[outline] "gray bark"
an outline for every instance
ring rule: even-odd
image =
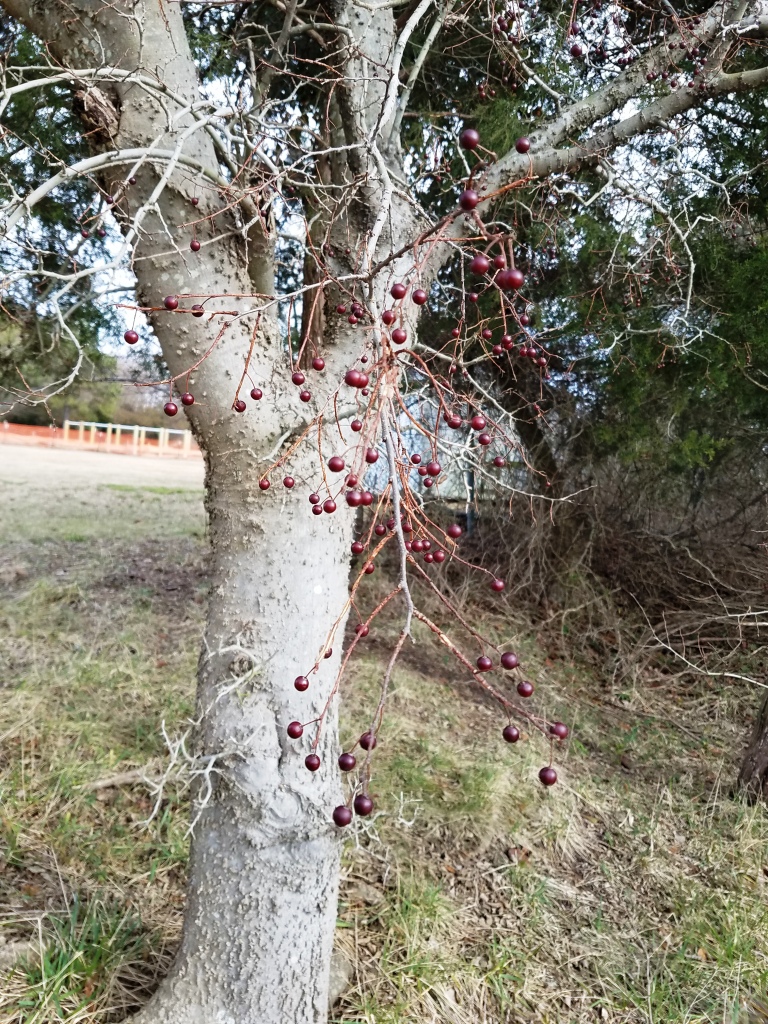
[[[273,314],[262,316],[250,372],[264,389],[264,399],[239,415],[232,407],[255,317],[228,327],[220,344],[191,376],[190,389],[197,397],[189,417],[207,460],[206,488],[212,553],[211,596],[199,671],[197,752],[204,767],[213,755],[212,792],[193,832],[187,909],[181,946],[173,971],[138,1019],[144,1024],[312,1024],[326,1020],[338,880],[339,841],[330,815],[339,798],[336,701],[331,701],[318,750],[324,765],[314,774],[303,767],[315,727],[298,742],[287,739],[286,724],[316,718],[328,700],[340,662],[345,620],[352,518],[344,507],[334,516],[312,517],[305,495],[319,477],[317,451],[296,455],[288,468],[300,486],[284,491],[278,476],[269,492],[258,489],[268,455],[286,431],[295,436],[317,411],[299,402]],[[152,71],[179,99],[163,106],[136,85],[108,87],[119,119],[115,148],[143,147],[161,137],[160,149],[172,151],[190,118],[187,114],[169,131],[167,115],[197,97],[197,79],[177,4],[146,2],[104,5],[100,0],[37,3],[3,0],[5,9],[43,37],[64,66],[84,68],[109,64]],[[189,292],[218,296],[209,307],[230,310],[254,309],[252,294],[271,274],[266,246],[253,281],[248,272],[250,254],[230,215],[216,217],[215,233],[233,232],[217,242],[208,216],[224,206],[210,180],[219,175],[213,143],[203,130],[188,140],[184,150],[203,170],[175,172],[161,200],[161,213],[148,214],[134,263],[142,304],[160,306],[165,295]],[[203,357],[221,323],[158,311],[151,319],[170,369],[177,374]],[[163,167],[147,164],[121,201],[118,215],[126,226],[157,183]],[[329,359],[328,382],[350,356],[351,339],[340,330]],[[198,258],[189,257],[190,226],[178,228],[175,253],[163,225],[187,225],[194,219],[204,247]],[[306,694],[295,691],[292,680],[320,661]],[[322,658],[323,645],[336,622],[332,658]],[[105,183],[110,190],[125,178],[126,168]],[[196,796],[205,798],[205,779],[201,776]],[[312,386],[318,403],[323,399],[323,385]],[[197,210],[188,200],[200,196]]]

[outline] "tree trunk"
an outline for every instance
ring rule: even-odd
[[[337,705],[332,693],[340,661],[347,608],[351,514],[312,516],[305,494],[320,482],[317,442],[299,447],[266,491],[258,480],[315,417],[350,359],[350,340],[339,327],[323,378],[314,380],[312,404],[302,403],[293,387],[275,306],[260,311],[255,293],[271,293],[270,239],[256,228],[247,241],[217,184],[218,168],[213,146],[205,130],[196,130],[184,144],[184,154],[196,164],[176,168],[155,200],[165,164],[148,158],[127,188],[128,163],[104,172],[103,187],[119,197],[113,208],[125,231],[141,216],[134,263],[141,304],[155,309],[150,316],[169,368],[196,397],[187,414],[206,458],[206,487],[212,557],[210,603],[198,681],[195,802],[188,899],[181,947],[170,975],[137,1019],[145,1024],[319,1024],[326,1020],[338,881],[339,844],[331,814],[341,797],[337,758]],[[114,148],[127,150],[150,146],[172,154],[193,116],[182,108],[198,99],[196,72],[177,3],[134,2],[0,0],[5,9],[41,36],[64,67],[89,68],[113,61],[128,70],[145,68],[175,95],[158,97],[134,84],[107,86],[119,125]],[[319,726],[309,725],[300,741],[287,738],[289,721],[311,722],[325,711],[317,752],[323,763],[312,773],[303,764]],[[249,374],[265,395],[242,415],[232,408],[250,349]],[[212,315],[197,319],[180,310],[203,300]],[[165,295],[182,295],[178,313],[162,310]],[[302,694],[292,684],[297,675],[310,676],[310,688]],[[298,481],[294,492],[278,484],[286,470]],[[199,238],[203,250],[191,260],[188,240]],[[330,634],[334,654],[322,657]]]
[[[330,697],[340,658],[345,616],[337,619],[347,597],[350,516],[312,516],[308,505],[280,487],[260,492],[255,475],[242,474],[222,453],[208,451],[208,503],[212,540],[211,600],[200,665],[197,716],[200,723],[197,752],[213,770],[196,787],[195,801],[206,803],[194,828],[187,909],[181,948],[172,973],[137,1021],[143,1024],[210,1024],[233,1021],[242,1024],[311,1024],[327,1020],[328,976],[335,926],[339,848],[330,814],[340,797],[337,767],[336,700],[331,698],[317,750],[323,766],[313,774],[303,765],[316,729],[310,726],[300,741],[289,740],[285,728],[292,719],[306,723],[320,716]],[[311,687],[302,694],[292,686],[295,676],[308,674]],[[332,657],[323,657],[326,642],[335,625]]]
[[[761,704],[748,746],[744,755],[738,779],[738,786],[748,797],[752,801],[763,799],[768,799],[768,693]]]

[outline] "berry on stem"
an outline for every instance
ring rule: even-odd
[[[514,743],[518,741],[520,737],[520,732],[515,726],[510,724],[505,727],[502,733],[502,735],[505,741],[510,743]]]
[[[480,142],[480,136],[476,129],[470,128],[466,128],[462,132],[459,138],[459,142],[462,148],[471,151],[476,149]]]
[[[557,773],[551,766],[541,767],[539,774],[539,778],[542,784],[548,787],[554,785],[557,781]]]
[[[373,811],[373,802],[369,796],[361,793],[356,796],[354,800],[354,807],[355,813],[361,816],[367,816]]]
[[[477,206],[479,204],[480,198],[477,192],[471,189],[465,189],[459,197],[459,207],[466,212],[472,212]]]
[[[287,728],[287,733],[290,738],[297,739],[303,735],[303,725],[297,721],[292,721]]]
[[[349,825],[353,818],[352,812],[346,805],[340,805],[335,808],[333,812],[333,822],[339,827],[345,827]]]

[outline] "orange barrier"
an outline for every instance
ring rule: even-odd
[[[190,430],[94,422],[65,420],[63,427],[49,426],[36,426],[0,422],[0,443],[54,447],[96,451],[106,451],[118,454],[149,455],[187,458],[201,455]]]

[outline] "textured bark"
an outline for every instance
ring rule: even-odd
[[[339,847],[330,813],[340,798],[335,701],[331,704],[318,750],[324,767],[312,774],[302,764],[315,729],[298,742],[287,740],[287,722],[316,718],[328,700],[340,661],[348,586],[351,516],[311,517],[307,503],[278,486],[263,493],[257,485],[281,436],[298,433],[313,415],[287,381],[287,366],[275,319],[266,311],[259,322],[250,372],[264,389],[264,399],[242,416],[231,409],[256,320],[253,315],[226,329],[218,345],[188,382],[198,401],[187,413],[206,457],[212,565],[211,598],[199,670],[197,755],[215,759],[210,798],[194,829],[188,898],[181,948],[171,974],[139,1018],[143,1024],[315,1024],[327,1018],[329,971],[335,924]],[[183,104],[197,98],[198,83],[177,3],[149,2],[103,4],[100,0],[34,3],[2,0],[6,9],[43,37],[63,66],[85,68],[106,64],[150,71],[177,97],[162,106],[137,85],[110,85],[110,99],[120,118],[107,134],[115,149],[141,147],[162,138],[158,148],[171,152],[192,120],[187,113],[168,126]],[[167,294],[214,295],[210,309],[252,310],[257,302],[248,295],[270,280],[269,244],[262,246],[257,267],[232,215],[218,215],[214,229],[206,218],[225,206],[212,182],[219,173],[213,145],[204,131],[196,131],[183,149],[201,168],[175,172],[161,198],[161,212],[146,215],[134,263],[141,303],[158,307]],[[225,321],[158,312],[151,317],[168,366],[177,374],[201,358]],[[117,216],[126,227],[156,186],[164,167],[147,163],[117,205]],[[302,485],[317,479],[317,452],[292,457],[290,471]],[[351,339],[340,332],[329,365],[341,366],[350,358]],[[319,661],[308,693],[296,692],[293,677],[307,672]],[[193,232],[205,245],[191,272],[187,254]],[[333,657],[322,658],[323,644],[336,621]],[[105,184],[118,190],[128,171],[124,166]],[[165,225],[178,226],[170,240]],[[233,234],[216,241],[228,226]]]
[[[248,468],[209,456],[208,499],[213,557],[211,604],[201,659],[198,698],[199,740],[195,747],[205,758],[217,754],[214,796],[196,826],[192,848],[188,902],[181,950],[169,978],[137,1021],[177,1024],[320,1022],[327,1017],[329,971],[335,923],[338,870],[338,842],[329,814],[340,798],[336,766],[336,705],[332,703],[318,750],[324,766],[310,774],[302,763],[315,730],[309,728],[301,742],[287,739],[286,723],[313,719],[323,711],[338,667],[344,623],[339,621],[330,660],[323,657],[325,639],[345,601],[351,521],[348,517],[315,517],[281,488],[262,493]],[[320,666],[306,694],[294,690],[291,681],[318,661]]]
[[[768,694],[762,701],[749,743],[743,758],[738,780],[738,786],[753,801],[768,799]]]
[[[311,725],[299,742],[287,739],[287,723],[315,719],[328,703],[341,657],[347,602],[352,517],[341,510],[334,516],[313,517],[305,500],[278,485],[265,492],[257,486],[276,450],[297,438],[360,351],[360,336],[332,308],[342,295],[329,287],[318,308],[315,327],[322,330],[326,372],[312,383],[313,402],[304,406],[292,385],[275,315],[271,310],[233,322],[188,380],[197,402],[186,411],[207,461],[206,491],[212,553],[211,594],[198,680],[196,754],[213,770],[197,784],[196,797],[206,802],[193,833],[188,898],[181,947],[169,977],[136,1020],[142,1024],[320,1024],[327,1019],[329,977],[337,901],[339,844],[330,811],[340,802],[336,701],[331,700],[318,749],[323,767],[313,774],[302,763],[316,732]],[[57,61],[67,68],[113,67],[144,72],[167,89],[162,102],[134,83],[107,85],[100,96],[102,131],[92,131],[91,144],[113,150],[154,146],[171,153],[193,120],[184,107],[198,99],[198,83],[178,5],[161,0],[0,0],[3,7],[44,39]],[[272,247],[268,219],[245,237],[216,187],[219,171],[213,142],[205,130],[196,130],[183,145],[187,164],[172,174],[156,210],[147,210],[133,261],[141,304],[161,308],[164,295],[212,297],[206,308],[233,311],[258,309],[256,294],[272,291]],[[169,367],[175,375],[201,360],[228,317],[197,319],[160,310],[149,315]],[[137,174],[137,184],[125,189],[128,165],[105,172],[103,185],[119,198],[114,210],[125,231],[156,188],[165,165],[148,161]],[[345,19],[352,31],[370,36],[371,60],[384,61],[393,33],[392,11],[387,8],[374,16],[360,11]],[[381,181],[371,172],[358,219],[338,223],[339,250],[362,235],[380,203]],[[384,83],[344,93],[345,115],[369,130],[381,105]],[[383,230],[379,250],[386,254],[415,232],[414,215],[395,199],[392,229]],[[232,407],[252,337],[255,343],[249,371],[265,393],[241,416]],[[304,491],[319,480],[318,452],[309,445],[291,456],[289,470]],[[292,680],[318,664],[307,693],[295,691]],[[199,257],[189,262],[189,240],[194,234],[204,245]],[[411,256],[391,265],[393,275],[408,272]],[[94,104],[79,98],[79,109],[93,120]],[[326,638],[334,629],[332,657],[322,657]],[[381,281],[377,298],[381,304],[389,282]]]

